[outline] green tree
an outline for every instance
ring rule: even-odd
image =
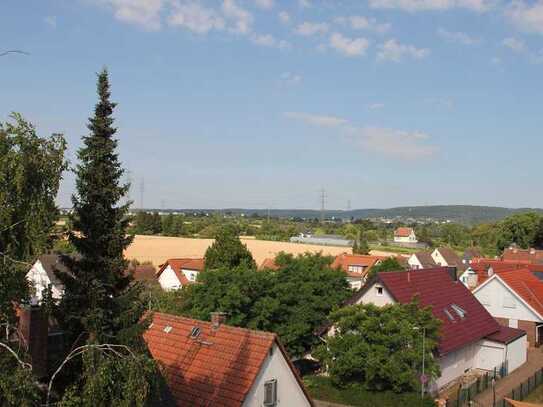
[[[365,232],[361,231],[360,230],[358,238],[354,241],[353,248],[353,252],[354,254],[367,255],[369,254],[370,250],[366,237]]]
[[[539,223],[535,236],[534,235],[533,247],[540,250],[543,250],[543,216]]]
[[[395,257],[388,257],[377,264],[371,268],[368,274],[368,279],[374,277],[377,273],[384,272],[396,271],[400,271],[404,270],[404,268]]]
[[[251,253],[247,248],[240,240],[234,227],[230,225],[225,225],[219,229],[215,237],[214,243],[206,250],[205,257],[205,268],[208,270],[222,268],[234,268],[239,266],[243,266],[252,268],[256,268],[256,264]]]
[[[500,253],[505,248],[512,244],[515,244],[522,248],[527,249],[534,245],[539,226],[542,219],[541,215],[534,212],[529,212],[512,215],[498,224],[497,239],[497,249]]]
[[[112,115],[115,104],[110,101],[110,88],[107,71],[103,70],[98,76],[98,97],[94,117],[89,119],[90,135],[83,137],[83,146],[78,152],[79,164],[76,170],[76,192],[72,198],[74,210],[73,223],[75,232],[70,233],[69,239],[81,257],[64,257],[63,261],[71,273],[58,273],[66,289],[57,314],[63,328],[73,342],[72,347],[106,344],[130,346],[130,356],[114,359],[93,347],[89,348],[80,361],[72,363],[64,378],[70,384],[60,403],[66,405],[93,405],[98,406],[121,405],[143,406],[149,395],[149,385],[155,381],[155,371],[143,369],[142,365],[151,366],[153,362],[145,353],[141,335],[145,327],[142,317],[145,308],[141,298],[141,286],[132,282],[131,274],[126,273],[128,264],[123,255],[124,249],[133,241],[127,230],[129,219],[127,215],[129,203],[120,204],[129,187],[121,182],[124,171],[119,162]],[[76,394],[77,402],[70,404]],[[118,370],[121,365],[124,372]]]
[[[392,390],[399,393],[413,391],[420,386],[419,378],[421,373],[423,349],[423,331],[425,335],[424,345],[425,363],[425,374],[432,379],[439,376],[439,368],[433,356],[438,344],[440,321],[433,317],[431,308],[420,308],[416,299],[408,304],[397,304],[378,307],[372,304],[349,306],[332,313],[331,318],[335,328],[335,335],[327,338],[325,345],[320,346],[314,354],[326,366],[335,385],[345,386],[351,383],[364,383],[368,389],[377,391]]]

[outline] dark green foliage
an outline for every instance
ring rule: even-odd
[[[372,304],[345,307],[333,313],[331,318],[336,329],[334,336],[327,338],[327,344],[319,347],[314,355],[327,366],[331,378],[335,385],[344,386],[353,383],[364,384],[368,390],[391,390],[399,393],[413,391],[419,387],[422,362],[422,328],[425,327],[425,372],[428,377],[435,378],[439,375],[439,368],[432,355],[438,345],[440,321],[434,318],[430,308],[420,309],[416,300],[409,304],[397,304],[378,307]]]
[[[540,214],[533,212],[514,215],[506,219],[499,223],[497,233],[497,248],[500,252],[512,244],[515,244],[521,248],[526,249],[531,247],[534,245],[540,224],[543,218]]]
[[[182,312],[199,319],[209,319],[211,311],[225,311],[228,316],[227,324],[275,332],[279,335],[291,356],[300,356],[320,341],[313,332],[325,322],[331,310],[338,306],[348,297],[350,292],[343,272],[330,268],[331,258],[308,254],[295,258],[291,255],[281,254],[275,260],[280,267],[278,271],[257,271],[246,266],[210,270],[203,272],[199,278],[200,284],[190,286],[183,290],[184,302]]]
[[[355,254],[368,255],[370,251],[370,250],[366,237],[365,233],[361,232],[358,237],[355,241],[353,247],[353,253]]]
[[[542,218],[539,223],[534,239],[533,243],[533,247],[540,250],[543,250],[543,218]]]
[[[51,246],[50,232],[58,214],[55,204],[55,199],[66,163],[64,159],[66,144],[63,136],[57,134],[47,138],[38,137],[34,126],[28,122],[19,114],[12,114],[12,122],[0,123],[0,253],[0,293],[0,322],[13,321],[14,315],[12,302],[24,300],[28,294],[25,276],[28,266],[15,261],[32,262],[36,256]]]
[[[148,213],[144,211],[139,211],[135,216],[134,223],[135,221],[135,226],[132,231],[135,234],[145,235],[149,235],[160,234],[163,229],[163,222],[160,215],[156,212],[152,213]]]
[[[121,184],[121,179],[124,173],[118,158],[117,150],[117,140],[113,138],[115,131],[112,114],[115,104],[109,100],[110,92],[107,71],[103,70],[98,77],[98,91],[99,101],[96,106],[94,117],[89,119],[90,135],[83,137],[83,147],[77,152],[80,162],[76,169],[77,181],[77,193],[71,198],[74,206],[73,227],[79,233],[70,232],[69,240],[81,257],[65,257],[63,260],[72,274],[58,274],[65,286],[65,294],[62,300],[59,316],[64,328],[69,332],[72,340],[84,333],[83,341],[100,342],[111,342],[121,330],[138,321],[140,314],[126,314],[134,306],[129,302],[138,296],[130,286],[131,278],[125,274],[127,265],[122,252],[131,243],[132,237],[127,235],[128,220],[127,215],[128,204],[122,206],[120,202],[128,190],[128,185]]]
[[[401,406],[408,407],[434,407],[435,404],[432,398],[428,396],[422,401],[419,392],[402,393],[400,394],[389,391],[380,391],[372,392],[365,389],[363,385],[359,384],[352,384],[342,387],[335,386],[329,377],[321,376],[306,376],[304,379],[305,384],[311,396],[315,399],[347,405],[365,407],[397,407]]]
[[[376,274],[381,272],[400,271],[404,270],[404,267],[399,263],[397,259],[392,257],[388,257],[380,262],[380,263],[372,267],[369,272],[367,278],[369,279],[376,275]]]
[[[206,250],[205,256],[205,266],[206,270],[222,268],[234,268],[239,266],[252,268],[256,268],[256,264],[250,252],[247,248],[239,239],[236,229],[230,225],[226,225],[221,227],[215,237],[214,243]]]
[[[40,394],[35,384],[35,380],[30,369],[22,367],[17,361],[14,356],[5,349],[0,347],[0,373],[0,406],[5,407],[29,407],[38,405],[40,398]]]

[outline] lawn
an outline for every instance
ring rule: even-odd
[[[528,402],[537,403],[543,403],[543,385],[540,385],[537,387],[530,393],[529,394],[524,401]]]
[[[304,382],[309,392],[314,399],[354,406],[367,407],[407,407],[411,406],[416,407],[430,407],[434,405],[431,399],[427,398],[422,402],[419,393],[409,393],[399,394],[388,391],[378,392],[372,392],[365,390],[361,385],[353,385],[346,388],[338,388],[333,385],[328,377],[318,376],[305,376]]]

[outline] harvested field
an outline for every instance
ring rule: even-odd
[[[164,263],[169,258],[179,258],[183,257],[194,258],[203,257],[207,248],[212,244],[213,239],[201,239],[137,235],[132,243],[125,252],[126,259],[135,259],[141,262],[150,261],[153,265],[157,266]],[[265,258],[272,257],[282,251],[296,255],[308,252],[314,253],[321,252],[325,255],[331,255],[335,256],[344,252],[351,252],[351,248],[302,244],[294,243],[256,240],[252,238],[246,239],[242,238],[242,241],[252,253],[258,265],[262,263]]]

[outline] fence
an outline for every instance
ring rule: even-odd
[[[520,401],[524,400],[534,389],[543,383],[543,367],[525,381],[517,387],[513,389],[511,393],[505,396],[510,399]],[[511,407],[510,403],[502,399],[495,403],[493,407]]]
[[[467,386],[460,386],[456,395],[448,399],[446,406],[449,407],[462,407],[476,405],[472,403],[475,397],[475,396],[492,387],[492,380],[496,381],[508,375],[508,364],[506,360],[500,365],[496,367],[491,371],[487,371],[481,376],[477,378],[474,382]],[[510,407],[507,405],[501,406],[496,404],[497,407]]]

